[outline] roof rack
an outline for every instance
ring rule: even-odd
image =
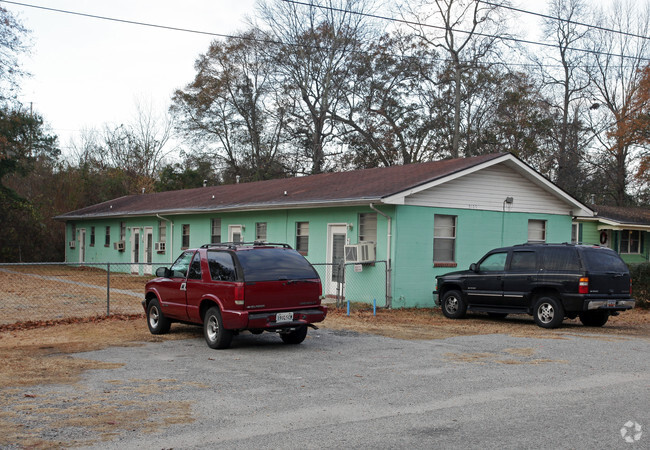
[[[230,242],[216,243],[204,244],[199,248],[216,248],[223,247],[233,249],[244,246],[278,246],[283,248],[292,249],[292,247],[285,243],[274,243],[262,241],[255,241],[251,242]]]

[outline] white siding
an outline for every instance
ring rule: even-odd
[[[504,209],[504,200],[508,197],[513,197],[513,204],[505,204],[506,211],[518,212],[545,213],[567,215],[573,206],[552,194],[503,164],[499,164],[453,180],[420,192],[405,197],[405,205],[500,211]]]

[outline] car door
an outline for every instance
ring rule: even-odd
[[[193,256],[189,268],[185,287],[186,311],[187,317],[196,322],[203,320],[199,316],[200,301],[209,290],[209,283],[203,281],[203,273],[205,272],[203,269],[202,262],[201,251],[197,251]]]
[[[503,296],[501,306],[508,308],[525,308],[527,305],[527,295],[532,289],[537,277],[538,263],[538,252],[533,249],[516,249],[511,252],[508,268],[503,278]]]
[[[190,265],[195,251],[186,251],[181,254],[170,268],[171,273],[169,278],[164,278],[158,283],[157,288],[160,298],[161,307],[164,315],[171,318],[185,320],[188,318],[187,313],[186,289],[187,279]]]
[[[488,306],[501,305],[503,294],[503,280],[508,253],[507,251],[488,253],[478,264],[474,276],[467,279],[467,298],[470,305]]]

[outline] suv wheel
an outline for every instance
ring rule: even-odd
[[[147,310],[147,322],[150,333],[155,335],[164,334],[168,333],[171,325],[171,321],[164,316],[161,309],[158,299],[152,299],[149,303]]]
[[[465,316],[467,308],[467,304],[462,298],[460,291],[452,290],[445,293],[442,299],[441,305],[443,314],[448,318],[455,319],[461,318]]]
[[[299,344],[303,342],[306,337],[307,333],[307,326],[301,326],[290,332],[286,333],[281,333],[280,336],[282,340],[285,344]]]
[[[233,334],[232,331],[228,330],[223,327],[223,323],[219,308],[216,307],[209,308],[204,317],[204,336],[208,346],[213,349],[224,349],[229,347],[231,343]]]
[[[564,311],[562,306],[556,298],[549,296],[543,296],[538,299],[534,306],[533,315],[535,321],[538,326],[545,328],[556,328],[560,326],[564,318]]]
[[[585,312],[579,312],[579,318],[583,325],[590,327],[602,327],[608,320],[610,314],[606,311],[587,311]]]

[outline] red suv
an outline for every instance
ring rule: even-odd
[[[325,319],[327,308],[321,304],[322,290],[320,278],[311,264],[301,255],[286,244],[255,243],[228,243],[204,245],[197,249],[185,250],[170,268],[161,267],[156,272],[157,277],[146,284],[144,307],[150,332],[154,334],[163,334],[168,332],[173,321],[203,325],[206,342],[211,348],[220,349],[229,347],[233,336],[246,329],[255,335],[267,331],[279,333],[282,340],[288,344],[299,344],[305,339],[308,327]]]

